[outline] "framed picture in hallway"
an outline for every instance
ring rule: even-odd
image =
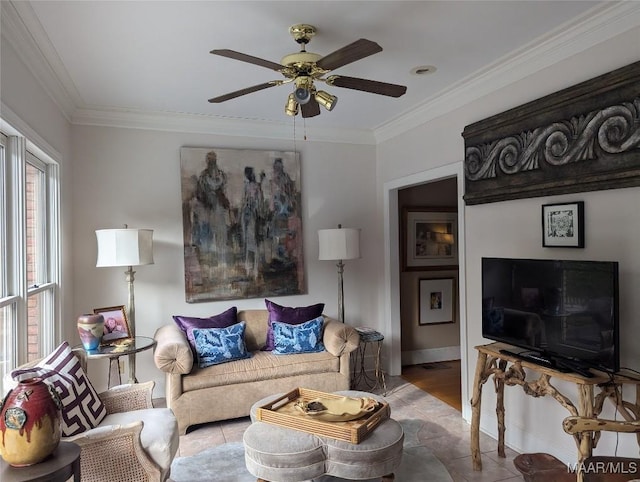
[[[419,305],[419,325],[454,323],[455,278],[419,279],[419,295],[418,299]]]
[[[455,209],[443,208],[412,208],[403,209],[402,237],[402,259],[403,271],[414,271],[427,269],[456,269],[458,262],[457,233],[457,213]]]

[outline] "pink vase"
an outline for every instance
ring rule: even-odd
[[[55,389],[40,378],[30,378],[19,383],[17,387],[9,392],[0,406],[0,455],[8,464],[18,467],[32,465],[42,461],[55,450],[59,443],[61,435],[61,404],[60,399]]]
[[[104,317],[100,314],[83,314],[78,317],[77,326],[79,335],[84,348],[88,351],[95,350],[99,347],[104,331]]]

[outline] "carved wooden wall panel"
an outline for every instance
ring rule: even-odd
[[[465,202],[469,205],[532,197],[636,186],[640,185],[640,61],[465,127],[463,134],[465,141]]]

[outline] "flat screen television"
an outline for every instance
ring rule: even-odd
[[[496,258],[482,258],[482,333],[484,337],[521,348],[518,354],[531,354],[539,356],[557,368],[583,367],[615,372],[619,371],[618,266],[618,262]]]

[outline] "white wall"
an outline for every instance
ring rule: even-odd
[[[123,268],[95,268],[96,252],[95,229],[120,227],[125,223],[130,226],[154,229],[154,265],[137,267],[135,277],[136,331],[139,336],[151,336],[162,324],[173,323],[171,315],[210,316],[234,305],[240,308],[264,308],[263,298],[189,304],[185,302],[179,148],[183,146],[279,150],[291,150],[293,141],[283,141],[116,128],[73,126],[73,157],[76,169],[74,174],[79,181],[73,186],[74,216],[74,314],[80,314],[94,308],[126,304],[127,291]],[[361,259],[345,262],[345,321],[354,326],[365,324],[377,326],[378,313],[371,301],[377,282],[374,268],[381,248],[372,234],[375,223],[375,146],[297,141],[301,164],[303,211],[304,253],[308,295],[273,298],[278,303],[290,306],[301,306],[325,301],[327,315],[337,316],[337,269],[334,262],[318,262],[317,230],[338,226],[361,228]],[[139,354],[137,360],[138,379],[153,379],[158,383],[154,396],[164,396],[164,380],[162,374],[153,364],[151,350]],[[99,369],[91,368],[91,375],[98,385],[106,383],[107,365],[105,361]]]
[[[466,207],[464,212],[466,251],[466,309],[467,322],[466,353],[462,354],[469,376],[466,388],[470,394],[476,359],[474,346],[490,342],[481,337],[480,259],[484,256],[616,260],[620,262],[620,311],[622,350],[622,365],[640,369],[640,351],[637,344],[640,331],[636,316],[640,311],[640,299],[637,295],[637,287],[640,281],[640,256],[637,249],[637,240],[640,235],[640,188],[623,189],[503,202]],[[461,161],[464,156],[464,143],[461,134],[466,125],[636,61],[640,60],[640,28],[635,28],[515,83],[383,143],[378,146],[378,193],[384,197],[386,185],[394,184],[395,180]],[[576,451],[573,439],[562,431],[561,421],[569,413],[553,400],[528,398],[519,387],[507,387],[505,395],[506,410],[507,444],[522,452],[549,452],[568,462],[575,461]],[[542,248],[540,238],[540,205],[564,200],[585,200],[586,249],[564,249]],[[481,428],[492,435],[496,435],[495,395],[489,382],[484,391]],[[637,455],[637,444],[634,436],[621,435],[617,455]],[[613,436],[603,435],[598,453],[613,454],[615,447]],[[577,391],[573,385],[558,383],[558,388],[577,403]],[[469,414],[469,401],[463,398],[464,413]],[[614,416],[610,410],[605,415]]]

